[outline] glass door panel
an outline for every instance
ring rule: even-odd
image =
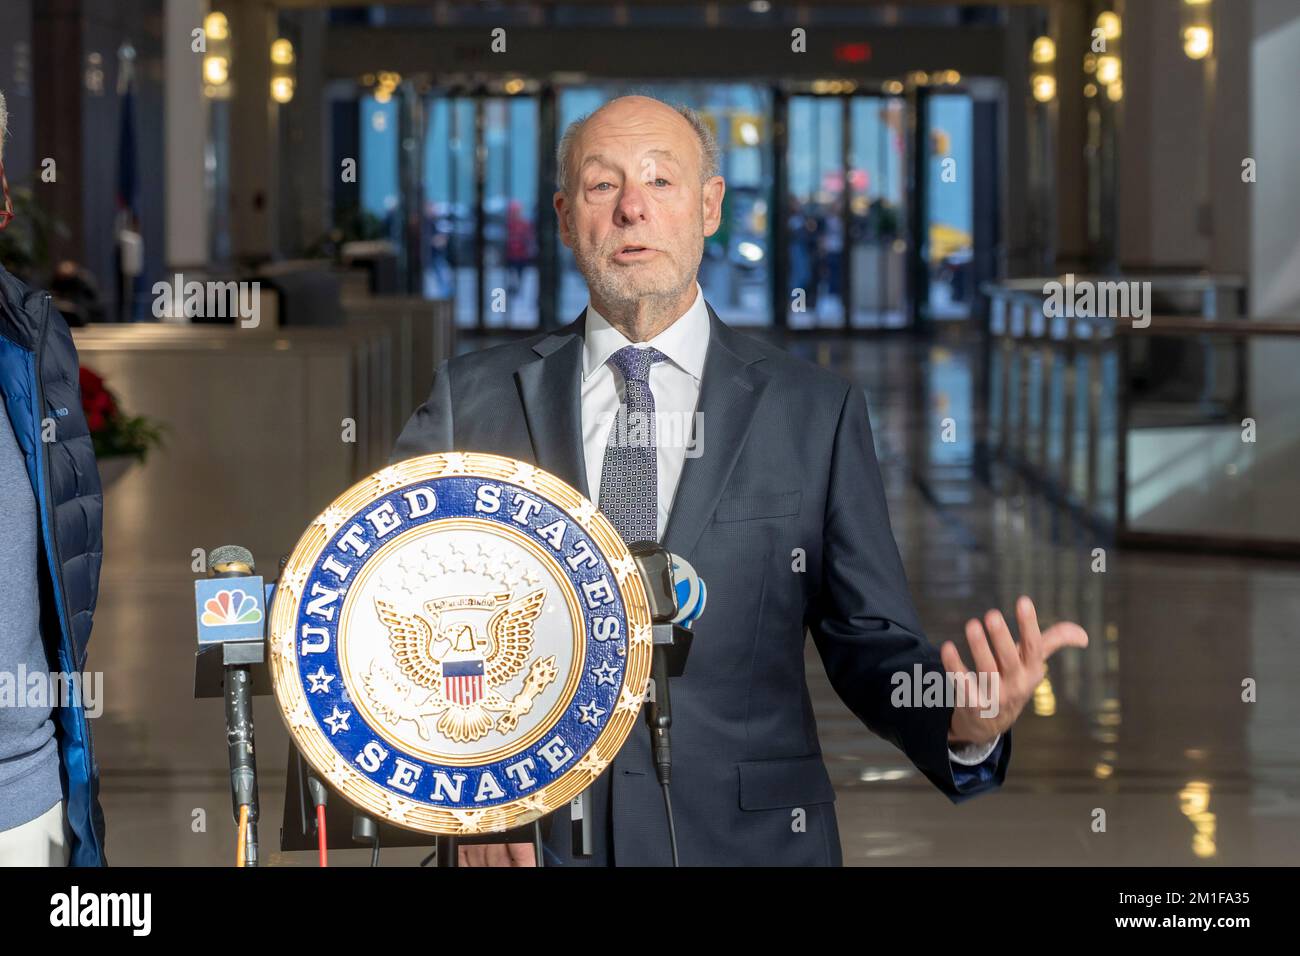
[[[485,328],[537,329],[539,287],[537,225],[538,134],[539,106],[535,96],[484,97],[484,191],[482,211],[485,283],[481,312]]]
[[[429,221],[430,250],[425,271],[424,290],[426,296],[436,298],[454,297],[457,326],[470,329],[477,325],[477,275],[474,239],[475,222],[474,203],[475,102],[470,96],[443,95],[432,97],[429,103],[425,153],[425,214]]]
[[[852,327],[869,329],[902,328],[908,323],[905,308],[906,265],[905,162],[905,107],[902,99],[860,96],[852,98],[850,109],[850,167],[849,175],[851,300],[849,313]]]
[[[788,326],[795,329],[844,327],[843,281],[844,219],[845,199],[843,105],[842,98],[798,95],[789,99],[788,122],[786,222],[788,233],[788,273],[790,288],[784,292]]]
[[[928,314],[931,320],[962,320],[969,317],[974,297],[973,266],[973,106],[969,96],[962,94],[935,94],[930,97],[927,174],[927,205],[925,221],[928,232]]]

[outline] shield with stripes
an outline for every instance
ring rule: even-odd
[[[484,659],[476,657],[465,659],[443,661],[442,666],[446,698],[451,702],[462,705],[470,705],[480,700],[484,695],[485,690],[484,675]]]

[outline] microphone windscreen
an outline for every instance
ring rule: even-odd
[[[672,565],[673,584],[676,595],[677,610],[673,622],[689,628],[702,614],[707,600],[704,582],[687,560],[675,554],[671,555]]]
[[[215,568],[220,565],[235,563],[247,565],[250,573],[256,569],[252,553],[247,549],[240,546],[229,545],[216,548],[208,553],[208,568]]]

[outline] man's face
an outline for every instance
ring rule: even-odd
[[[588,120],[572,149],[570,193],[556,192],[554,200],[563,243],[570,248],[598,308],[628,307],[647,296],[675,300],[693,286],[702,256],[704,238],[717,231],[725,186],[720,175],[702,183],[700,143],[689,123],[671,107],[645,97],[627,97],[609,104]]]

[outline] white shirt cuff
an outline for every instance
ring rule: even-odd
[[[949,747],[949,755],[952,762],[965,766],[977,766],[985,761],[997,746],[1001,735],[999,734],[993,741],[987,744],[970,744],[963,746],[959,751]]]

